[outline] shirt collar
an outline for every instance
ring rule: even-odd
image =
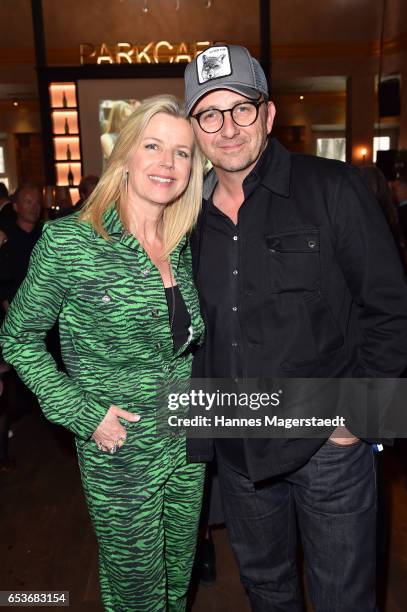
[[[255,166],[248,176],[244,180],[243,185],[252,181],[259,182],[271,191],[285,197],[290,195],[291,154],[274,138],[269,137],[266,147]]]

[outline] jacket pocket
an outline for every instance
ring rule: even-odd
[[[318,228],[300,228],[265,236],[268,260],[269,290],[273,293],[277,293],[289,291],[310,291],[319,287],[320,279],[320,236]]]
[[[91,328],[96,337],[101,335],[106,338],[115,338],[127,336],[128,330],[128,306],[126,298],[122,294],[120,288],[115,287],[103,286],[98,283],[87,283],[78,287],[77,294],[78,305],[77,314],[80,323],[86,328]]]

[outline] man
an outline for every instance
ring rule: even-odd
[[[14,195],[13,208],[16,214],[16,219],[14,223],[8,223],[3,227],[8,238],[2,249],[2,261],[6,265],[8,279],[6,300],[10,302],[24,278],[26,274],[32,250],[41,233],[41,227],[39,223],[41,212],[41,199],[39,189],[29,184],[22,184],[16,191]]]
[[[195,362],[195,377],[238,378],[285,378],[397,377],[407,363],[407,292],[397,253],[382,214],[354,168],[336,161],[290,153],[270,135],[276,110],[268,98],[267,80],[258,62],[243,47],[218,45],[203,52],[185,69],[186,105],[200,148],[214,166],[205,183],[203,211],[192,241],[196,278],[207,328],[207,342]],[[302,608],[296,562],[298,521],[306,564],[310,596],[316,612],[374,612],[375,606],[375,471],[371,445],[342,428],[328,439],[242,439],[190,440],[190,461],[210,460],[216,451],[226,522],[244,586],[255,612],[299,612]]]
[[[72,207],[72,203],[70,199],[68,200],[65,199],[59,200],[59,210],[54,214],[53,218],[60,218],[68,215],[81,209],[95,188],[99,180],[98,176],[92,175],[89,175],[82,177],[78,187],[80,199]]]
[[[74,210],[78,210],[83,207],[85,203],[94,190],[99,180],[98,176],[90,174],[82,177],[78,187],[79,191],[80,198],[76,204]]]

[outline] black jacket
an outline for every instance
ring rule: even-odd
[[[242,288],[239,320],[244,346],[244,376],[248,378],[267,377],[308,378],[398,377],[407,364],[407,285],[393,239],[377,202],[367,189],[356,168],[341,162],[288,152],[276,139],[271,139],[258,164],[261,181],[256,194],[261,190],[263,205],[256,208],[257,239],[253,241],[253,227],[242,228],[252,239],[243,241],[239,279]],[[296,469],[308,461],[324,440],[306,439],[245,439],[244,446],[248,472],[254,482]],[[205,303],[205,288],[200,285],[200,268],[206,264],[199,255],[203,238],[207,203],[204,199],[203,210],[191,242],[197,286],[200,292],[203,316],[210,331],[211,323]],[[198,378],[211,377],[210,332],[207,343],[195,358],[193,375]],[[210,460],[214,451],[211,440],[195,440],[188,441],[190,461]],[[212,192],[217,176],[212,172],[206,183],[206,196]]]

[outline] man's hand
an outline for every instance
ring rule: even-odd
[[[126,421],[133,422],[138,422],[140,419],[140,415],[131,413],[116,406],[112,405],[99,425],[93,434],[92,437],[99,449],[113,453],[124,444],[126,437],[126,428],[120,423],[119,418],[125,419]]]
[[[347,445],[351,445],[357,442],[360,439],[352,434],[347,428],[342,426],[338,426],[331,435],[329,439],[332,440],[335,444],[347,446]]]

